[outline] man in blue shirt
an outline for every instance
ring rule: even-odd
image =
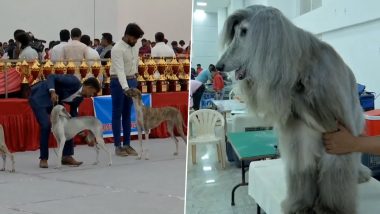
[[[204,69],[196,78],[195,76],[195,80],[202,82],[202,85],[194,92],[192,96],[193,100],[193,109],[195,110],[199,110],[200,104],[201,99],[203,94],[205,90],[205,85],[207,82],[207,81],[212,79],[212,75],[211,72],[215,72],[216,70],[216,69],[215,65],[211,64],[210,64],[208,68],[209,69]]]

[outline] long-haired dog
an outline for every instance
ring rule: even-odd
[[[144,131],[146,140],[149,139],[149,135],[148,131],[156,127],[162,123],[166,121],[168,131],[176,146],[176,149],[174,153],[175,156],[178,155],[178,140],[174,133],[174,128],[176,128],[182,139],[186,144],[186,137],[184,134],[183,127],[185,126],[184,121],[181,114],[179,110],[173,107],[151,108],[144,105],[141,99],[141,93],[138,89],[132,88],[126,92],[126,95],[131,97],[133,100],[133,102],[137,116],[138,139],[140,146],[140,151],[137,159],[141,159],[144,154],[146,159],[148,159],[148,154],[147,150],[144,150],[142,143],[142,131]]]
[[[264,114],[275,126],[279,134],[280,151],[286,167],[287,187],[287,196],[282,205],[283,213],[288,214],[356,214],[357,183],[367,181],[370,177],[370,170],[359,163],[360,154],[356,153],[341,155],[330,155],[325,152],[322,140],[322,133],[337,130],[337,121],[342,122],[355,135],[362,133],[364,125],[363,113],[359,103],[355,78],[350,69],[332,47],[309,33],[295,26],[278,10],[274,8],[256,5],[236,11],[228,17],[224,25],[223,40],[225,51],[219,60],[216,67],[221,71],[235,71],[235,76],[246,96],[247,105],[256,113]]]
[[[3,161],[3,166],[0,170],[1,171],[5,171],[6,167],[6,159],[7,155],[9,156],[11,161],[12,166],[12,170],[11,168],[10,172],[15,172],[15,162],[13,154],[9,151],[6,145],[5,140],[4,130],[2,125],[0,123],[0,153],[2,157]]]
[[[95,138],[96,142],[95,144],[96,152],[96,160],[93,165],[99,164],[99,151],[101,147],[107,154],[109,158],[109,165],[113,164],[110,151],[106,147],[102,135],[103,131],[101,122],[96,118],[91,116],[75,117],[71,117],[71,116],[62,105],[56,105],[53,109],[50,116],[52,127],[52,131],[56,139],[58,146],[58,168],[61,167],[61,162],[63,150],[66,141],[71,139],[75,137],[79,133],[85,130],[89,130],[91,135]]]

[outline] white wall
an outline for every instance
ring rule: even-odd
[[[336,1],[322,0],[322,7],[298,17],[292,20],[296,25],[309,31],[315,34],[321,35],[321,39],[332,45],[350,67],[354,73],[358,82],[366,85],[368,90],[380,94],[380,14],[378,8],[380,8],[380,1],[372,0],[365,1],[349,0],[334,0]],[[380,100],[376,100],[375,106],[380,107]]]
[[[110,32],[113,36],[115,41],[119,41],[124,33],[126,25],[130,22],[135,22],[139,24],[145,32],[145,37],[154,41],[154,34],[158,31],[164,32],[169,41],[185,39],[186,45],[191,38],[191,0],[162,0],[158,1],[146,0],[69,0],[62,1],[54,0],[1,0],[0,18],[1,22],[0,29],[0,41],[7,41],[12,38],[14,30],[20,28],[34,33],[36,37],[49,41],[54,40],[59,40],[59,31],[65,28],[70,30],[75,27],[79,27],[83,34],[88,34],[92,38],[96,37],[100,38],[102,32]]]
[[[203,68],[208,68],[208,64],[216,64],[218,57],[218,18],[217,13],[206,13],[206,18],[202,21],[193,18],[193,24],[192,53],[192,67],[196,67],[196,64],[201,64]]]

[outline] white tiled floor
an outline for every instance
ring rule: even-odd
[[[187,181],[187,189],[186,208],[187,214],[256,214],[256,205],[253,199],[248,194],[248,188],[245,186],[238,188],[235,194],[235,207],[231,207],[231,192],[233,187],[241,181],[241,169],[232,164],[227,164],[226,169],[222,170],[219,163],[217,161],[216,149],[214,145],[203,145],[201,146],[197,146],[197,164],[192,166],[191,159],[191,153],[189,153]]]
[[[16,167],[16,173],[0,172],[0,213],[9,214],[23,213],[42,214],[119,214],[123,213],[138,214],[178,214],[183,213],[184,207],[185,175],[185,166],[186,148],[185,144],[180,143],[180,154],[176,157],[172,156],[175,147],[171,139],[152,139],[144,145],[150,152],[150,160],[137,160],[133,157],[118,157],[114,155],[113,145],[107,144],[108,148],[112,151],[114,164],[110,167],[106,164],[106,155],[101,151],[100,155],[101,163],[97,166],[92,166],[95,156],[93,149],[86,146],[76,146],[75,151],[75,158],[85,163],[79,167],[64,167],[60,170],[54,169],[56,158],[54,151],[50,151],[49,169],[38,169],[38,151],[32,152],[15,153]],[[137,149],[135,140],[131,145]]]

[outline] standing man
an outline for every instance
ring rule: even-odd
[[[63,58],[66,60],[77,60],[88,59],[88,54],[86,45],[80,42],[80,40],[82,33],[80,29],[78,28],[73,28],[71,31],[71,41],[66,44],[63,48]],[[76,62],[76,65],[79,66],[81,62]]]
[[[54,62],[65,59],[64,58],[63,55],[63,48],[68,42],[70,38],[70,32],[66,29],[62,29],[59,34],[60,38],[60,42],[59,44],[54,46],[51,51],[51,60]]]
[[[87,59],[92,60],[100,60],[100,57],[97,51],[91,47],[91,41],[90,36],[86,35],[82,35],[80,41],[87,46]],[[89,61],[88,64],[90,66],[91,66],[96,62],[92,61]]]
[[[172,48],[165,44],[165,37],[163,33],[161,32],[157,32],[155,35],[155,39],[156,43],[154,47],[151,50],[151,56],[154,57],[174,57],[176,56],[174,51]]]
[[[118,156],[129,156],[127,155],[137,156],[136,152],[130,145],[131,119],[131,108],[133,103],[132,98],[125,95],[129,88],[137,88],[137,70],[139,58],[138,55],[138,49],[135,45],[137,42],[144,34],[141,28],[135,23],[129,23],[126,28],[125,33],[121,41],[117,42],[112,49],[111,54],[112,63],[110,71],[111,77],[111,81],[110,85],[112,101],[112,129],[114,137],[115,153]],[[122,122],[124,140],[122,146],[121,142],[121,138],[120,134],[121,130],[121,124]]]
[[[111,58],[111,50],[113,47],[113,39],[112,34],[108,33],[103,33],[102,35],[101,42],[102,52],[101,50],[100,56],[101,60],[107,59]],[[106,61],[102,61],[102,65],[106,65],[107,63]]]
[[[78,114],[77,109],[83,100],[83,97],[92,97],[100,91],[100,86],[98,82],[95,78],[89,78],[84,81],[83,86],[77,77],[70,75],[58,75],[52,74],[48,76],[47,80],[34,85],[31,89],[31,95],[29,98],[29,102],[35,116],[40,126],[40,159],[39,168],[48,168],[48,159],[49,155],[48,144],[51,127],[49,116],[55,103],[61,104],[65,103],[70,105],[70,113],[72,117],[76,117]],[[72,156],[74,153],[74,145],[72,140],[68,140],[65,144],[63,152],[63,156],[61,161],[63,165],[78,166],[82,164],[82,162],[76,161]]]

